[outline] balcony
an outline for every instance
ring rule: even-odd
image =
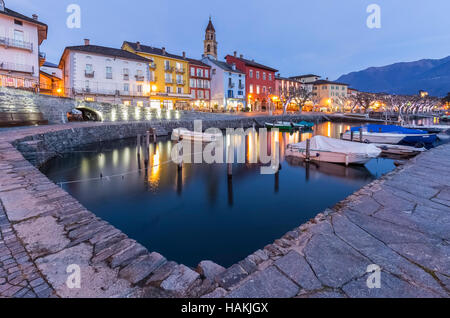
[[[230,82],[228,86],[230,87],[228,88],[234,88],[235,86],[235,84]]]
[[[34,72],[34,66],[29,65],[19,64],[7,62],[0,62],[0,70],[10,71],[15,72],[26,73],[33,74]]]
[[[185,69],[183,68],[175,68],[175,72],[179,74],[184,74],[185,73]]]
[[[165,81],[166,84],[172,84],[173,83],[173,79],[169,78],[166,78]]]
[[[144,75],[135,75],[136,81],[144,81],[145,79]]]
[[[242,84],[239,84],[238,87],[239,89],[243,89],[246,87]]]
[[[156,63],[152,62],[149,64],[150,69],[156,69]]]
[[[96,71],[89,71],[85,70],[85,77],[88,78],[94,78],[95,72]]]
[[[165,69],[165,71],[171,73],[174,71],[174,67],[168,66],[166,64]]]
[[[10,47],[22,49],[27,50],[32,52],[33,50],[33,43],[14,39],[5,37],[0,37],[0,45],[2,45],[6,47],[6,48]]]
[[[183,87],[186,83],[186,81],[184,80],[177,80],[176,83],[178,85],[183,85]]]

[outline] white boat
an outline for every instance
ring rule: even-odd
[[[377,147],[371,144],[355,143],[322,136],[314,136],[310,141],[309,159],[314,161],[347,164],[364,164],[380,155],[382,151]],[[307,141],[295,144],[288,144],[286,152],[286,156],[291,156],[304,159],[308,159],[307,149]]]
[[[418,154],[427,150],[427,149],[423,147],[419,148],[410,146],[399,145],[385,144],[372,144],[374,145],[381,149],[383,154],[394,155],[409,156],[413,156]]]
[[[180,139],[196,141],[209,142],[213,142],[218,141],[223,137],[222,133],[213,133],[215,134],[210,133],[191,131],[187,129],[181,128],[177,128],[172,131],[172,139]]]
[[[450,130],[450,125],[410,125],[406,124],[408,125],[403,125],[403,127],[413,129],[418,129],[425,130],[431,132],[440,132],[448,130]]]
[[[370,143],[393,144],[397,144],[401,142],[407,135],[395,133],[386,133],[372,132],[362,131],[362,141],[366,143]],[[346,131],[348,132],[344,133],[342,139],[345,140],[351,141],[351,140],[359,142],[361,141],[359,132],[353,132],[353,138],[352,140],[351,131]]]

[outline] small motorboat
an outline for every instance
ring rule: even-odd
[[[304,141],[296,144],[290,144],[287,146],[286,155],[287,157],[291,156],[321,162],[339,163],[347,165],[352,164],[364,164],[372,159],[378,157],[381,153],[383,151],[374,145],[370,144],[356,143],[332,138],[321,136],[315,136],[310,139],[309,154],[307,147],[308,141]]]
[[[349,131],[345,132],[342,139],[347,140],[369,143],[394,144],[404,143],[411,144],[430,144],[436,141],[437,137],[436,134],[429,134],[427,131],[407,128],[401,126],[369,124],[361,127],[354,127]]]
[[[407,146],[403,145],[381,144],[373,144],[382,150],[382,154],[388,155],[405,156],[414,156],[419,154],[422,152],[426,151],[427,149],[423,147],[418,148],[418,147]]]
[[[302,121],[298,123],[293,124],[296,126],[304,129],[312,129],[315,125],[314,123],[305,121]]]
[[[223,137],[222,133],[214,133],[216,134],[201,132],[191,131],[187,129],[181,128],[177,128],[172,131],[172,139],[182,139],[196,141],[209,142],[213,142],[218,141]]]
[[[269,129],[273,129],[275,128],[281,130],[291,130],[300,128],[301,127],[296,127],[294,123],[288,122],[279,121],[274,123],[270,123],[266,122],[265,125],[265,127]]]

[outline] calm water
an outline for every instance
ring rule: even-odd
[[[86,207],[100,217],[106,220],[152,251],[157,251],[167,258],[191,266],[196,266],[200,260],[212,260],[224,266],[229,266],[280,237],[290,230],[304,223],[326,208],[332,206],[366,184],[395,168],[391,159],[376,159],[361,167],[348,167],[332,164],[310,164],[308,169],[301,161],[284,159],[284,149],[286,144],[303,140],[315,134],[337,137],[350,126],[343,124],[323,123],[311,133],[279,134],[282,169],[277,175],[261,175],[259,166],[250,164],[234,164],[232,180],[227,179],[226,164],[185,164],[180,174],[175,164],[170,162],[170,151],[173,144],[171,140],[159,141],[151,147],[150,166],[145,170],[143,161],[138,162],[135,139],[93,145],[52,160],[41,170],[52,180],[59,184]]]

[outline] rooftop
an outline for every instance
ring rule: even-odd
[[[279,71],[275,69],[264,65],[256,62],[254,60],[250,60],[232,55],[227,55],[226,57],[230,56],[231,57],[235,58],[242,61],[243,62],[247,65],[250,66],[257,68],[265,69],[273,72],[277,72]]]
[[[37,20],[38,19],[31,18],[17,12],[7,8],[5,8],[4,11],[0,11],[0,14],[6,15],[11,17],[23,20],[27,22],[43,26],[47,28],[49,27],[44,23]]]
[[[232,72],[240,74],[245,74],[245,73],[237,69],[233,70],[232,65],[229,64],[225,62],[216,60],[214,59],[209,59],[210,61],[222,69],[228,72]]]
[[[349,84],[337,82],[325,80],[318,80],[309,84],[319,85],[332,84],[336,85],[340,85],[349,86]]]
[[[124,41],[124,46],[125,44],[131,47],[134,51],[144,53],[156,55],[169,57],[170,58],[183,60],[187,61],[189,59],[188,58],[181,56],[169,53],[164,49],[166,48],[158,48],[141,44],[138,42],[134,42]]]
[[[72,46],[66,47],[66,50],[70,50],[97,54],[128,59],[145,62],[149,62],[149,60],[143,57],[133,53],[120,49],[94,45],[83,45],[79,46]]]
[[[313,77],[317,77],[321,78],[320,77],[319,75],[311,74],[304,74],[306,75],[301,75],[289,77],[292,79],[296,78],[297,79],[306,78]]]

